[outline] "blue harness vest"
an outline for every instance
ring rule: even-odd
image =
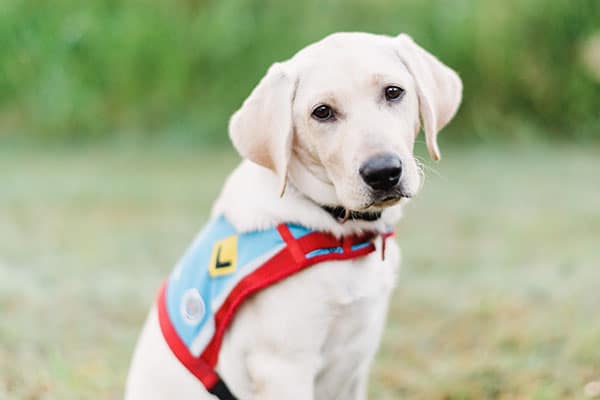
[[[178,263],[160,290],[157,301],[159,321],[164,338],[175,355],[190,372],[201,381],[207,390],[223,400],[232,400],[236,399],[215,371],[222,339],[237,309],[248,296],[303,269],[324,261],[351,259],[365,256],[375,250],[374,239],[380,235],[375,233],[339,238],[294,224],[282,224],[267,230],[238,233],[224,217],[220,216],[210,221],[199,234]],[[381,235],[385,246],[385,238],[393,235],[393,230]]]

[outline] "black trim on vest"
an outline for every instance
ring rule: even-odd
[[[238,400],[230,391],[226,384],[225,383],[220,377],[217,383],[208,391],[212,394],[215,395],[218,399],[223,400]]]

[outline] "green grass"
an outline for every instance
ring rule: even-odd
[[[299,49],[335,31],[364,31],[394,35],[402,31],[411,34],[418,42],[460,73],[465,85],[464,102],[452,128],[456,137],[474,132],[485,138],[521,137],[537,133],[572,138],[597,138],[600,130],[598,77],[600,48],[588,45],[600,36],[600,3],[596,0],[371,0],[298,1],[254,0],[180,0],[176,1],[116,0],[3,0],[0,4],[0,138],[62,143],[163,137],[176,142],[223,143],[227,140],[223,133],[229,116],[242,102],[271,63],[289,58]]]
[[[403,270],[370,386],[372,399],[549,399],[582,398],[585,382],[600,378],[600,327],[598,320],[600,269],[600,229],[599,148],[529,146],[522,148],[446,148],[443,162],[434,166],[421,196],[409,206],[398,236],[404,251]],[[203,222],[226,174],[238,160],[231,152],[209,150],[108,150],[1,150],[0,160],[0,399],[120,399],[129,359],[138,332],[158,286]]]

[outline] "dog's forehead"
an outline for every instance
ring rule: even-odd
[[[297,53],[291,60],[300,70],[307,70],[318,68],[335,72],[357,69],[372,69],[376,65],[384,65],[389,62],[394,62],[398,57],[392,44],[391,38],[378,35],[355,33],[338,33],[329,36],[322,40],[306,47]]]
[[[313,91],[333,92],[378,86],[384,83],[410,84],[410,75],[394,48],[391,38],[377,35],[365,34],[344,33],[332,35],[301,50],[290,61],[300,79],[300,87],[309,88]]]
[[[323,53],[337,51],[352,51],[355,49],[362,51],[369,51],[369,49],[374,49],[378,47],[382,48],[391,46],[393,42],[393,38],[388,36],[365,33],[357,32],[342,32],[332,34],[326,37],[321,40],[307,46],[296,54],[299,55],[306,53]]]

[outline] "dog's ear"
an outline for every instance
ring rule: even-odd
[[[231,117],[229,125],[229,134],[234,146],[241,156],[274,171],[280,180],[282,193],[285,189],[293,135],[292,105],[296,86],[296,81],[285,68],[285,64],[277,63],[271,66],[266,74],[245,101],[240,109]]]
[[[460,104],[462,96],[462,82],[457,73],[445,65],[436,58],[413,41],[411,37],[405,34],[401,34],[394,39],[400,57],[415,80],[421,117],[424,127],[427,147],[432,160],[439,160],[441,156],[437,142],[437,134],[454,116]]]

